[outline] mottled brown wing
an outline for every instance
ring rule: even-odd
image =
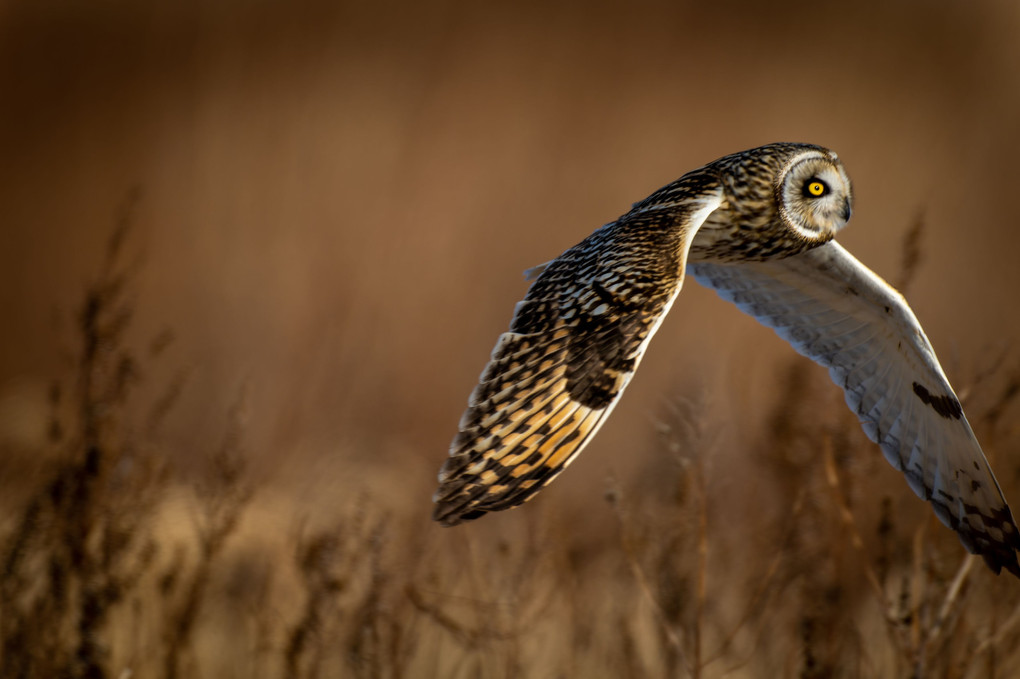
[[[606,225],[547,265],[535,268],[539,275],[515,310],[509,331],[500,336],[470,400],[450,449],[450,457],[440,470],[434,519],[448,526],[524,503],[563,470],[592,438],[614,407],[641,360],[647,344],[681,287],[687,251],[694,233],[721,201],[720,192],[713,178],[693,174],[658,192],[615,222]]]

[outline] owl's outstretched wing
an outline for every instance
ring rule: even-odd
[[[620,219],[601,228],[556,259],[528,273],[536,278],[522,301],[517,304],[509,331],[501,335],[473,393],[450,448],[450,456],[440,471],[433,518],[447,526],[524,503],[563,470],[595,435],[618,401],[638,365],[648,343],[681,288],[686,257],[693,235],[722,199],[715,177],[691,174],[657,193]]]
[[[941,521],[957,532],[967,550],[981,555],[997,574],[1003,567],[1020,577],[1016,551],[1020,546],[1019,532],[996,480],[955,395],[917,319],[901,295],[834,241],[794,256],[762,262],[721,263],[690,263],[687,272],[788,341],[797,351],[829,369],[832,380],[844,390],[847,404],[858,417],[867,436],[880,445],[887,460],[905,475],[908,483],[918,496],[930,502]]]

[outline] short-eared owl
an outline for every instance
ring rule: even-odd
[[[777,143],[723,157],[660,189],[552,261],[527,272],[531,287],[516,308],[509,330],[500,337],[473,393],[440,473],[434,518],[447,526],[524,503],[563,470],[591,440],[619,400],[641,360],[648,343],[679,293],[686,272],[775,331],[799,352],[827,368],[867,433],[918,496],[930,502],[937,516],[997,573],[1004,567],[1019,577],[1020,535],[997,482],[925,334],[902,296],[832,239],[851,217],[852,185],[837,154],[816,145]]]

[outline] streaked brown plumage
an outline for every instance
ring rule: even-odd
[[[851,216],[852,192],[849,179],[834,152],[807,144],[773,144],[718,159],[664,187],[551,262],[533,270],[538,275],[516,310],[508,332],[501,335],[469,403],[440,474],[434,518],[447,526],[524,503],[563,470],[589,442],[615,406],[639,364],[648,343],[682,286],[685,270],[789,341],[799,351],[827,367],[868,434],[919,496],[930,501],[941,520],[958,532],[966,548],[981,554],[996,572],[1005,567],[1020,577],[1016,554],[1020,539],[1008,507],[924,333],[901,296],[831,240]]]
[[[501,335],[469,403],[440,476],[442,485],[436,496],[436,519],[448,525],[522,503],[555,477],[585,445],[604,420],[637,367],[645,343],[679,289],[683,271],[691,208],[644,208],[640,204],[623,218],[602,228],[541,269],[523,301],[518,304],[509,331]],[[694,175],[667,187],[671,207],[686,199],[698,210],[698,196],[718,185],[712,175]]]

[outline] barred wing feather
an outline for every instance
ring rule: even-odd
[[[473,393],[440,473],[433,517],[444,525],[452,525],[525,502],[560,473],[590,441],[613,410],[643,356],[648,343],[681,289],[686,255],[696,230],[720,202],[720,193],[713,179],[692,175],[673,188],[677,198],[660,207],[633,211],[600,229],[556,259],[525,274],[534,280],[524,299],[516,307],[509,331],[501,335]]]

